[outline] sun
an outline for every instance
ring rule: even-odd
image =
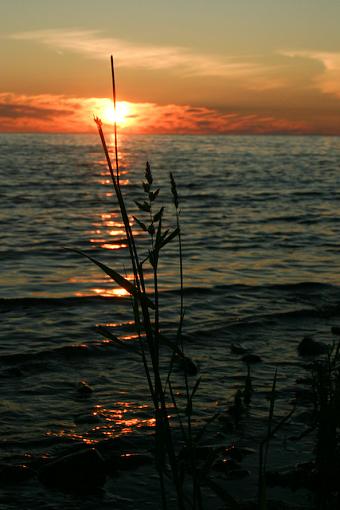
[[[114,124],[115,122],[119,125],[127,125],[127,117],[129,113],[129,105],[125,102],[117,102],[116,107],[116,111],[111,100],[110,103],[104,106],[102,111],[101,118],[104,123],[109,124]]]
[[[127,128],[134,127],[136,123],[136,109],[133,103],[126,101],[117,101],[116,110],[114,109],[113,101],[107,98],[92,98],[90,101],[91,113],[94,117],[98,117],[102,122],[105,125],[110,129],[114,124],[116,122],[119,128],[125,129]],[[85,116],[88,116],[87,112]]]

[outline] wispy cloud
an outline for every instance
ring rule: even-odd
[[[107,59],[109,54],[114,54],[120,66],[138,69],[145,68],[151,70],[175,70],[183,74],[223,77],[235,77],[259,75],[264,70],[264,66],[248,59],[222,58],[210,55],[197,54],[184,47],[135,44],[125,40],[117,38],[104,37],[98,30],[71,29],[47,29],[15,33],[11,35],[12,39],[28,41],[35,41],[41,43],[57,50],[65,50],[74,52],[96,59]]]
[[[313,86],[319,89],[322,93],[335,95],[336,97],[340,98],[340,52],[303,51],[299,50],[289,50],[287,51],[282,51],[281,54],[291,58],[299,58],[312,60],[321,64],[319,72],[313,77]]]

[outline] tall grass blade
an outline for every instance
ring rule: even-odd
[[[215,493],[224,503],[226,505],[225,509],[236,510],[241,510],[241,507],[237,501],[222,487],[210,478],[206,478],[205,482]]]
[[[132,283],[117,272],[111,268],[95,259],[89,255],[82,251],[77,249],[70,249],[70,250],[83,256],[87,258],[95,264],[105,272],[109,276],[121,287],[126,290],[129,294],[134,296],[141,300],[145,301],[150,308],[154,308],[153,302],[144,294],[139,291],[136,286],[132,284]]]
[[[160,243],[160,249],[167,245],[170,242],[179,234],[180,230],[178,227],[175,230],[166,237],[162,239],[162,240]]]
[[[114,118],[114,136],[115,144],[114,142],[115,150],[116,174],[117,183],[118,187],[120,187],[119,176],[119,168],[118,147],[117,122],[117,107],[116,102],[117,96],[116,91],[115,78],[114,65],[113,56],[111,55],[110,59],[111,65],[112,87],[113,98],[114,110],[115,113]]]
[[[97,332],[105,338],[110,340],[118,347],[124,350],[128,350],[141,354],[137,349],[136,351],[136,345],[132,345],[128,343],[125,341],[121,340],[110,332],[110,331],[107,327],[103,326],[96,326],[95,331]]]

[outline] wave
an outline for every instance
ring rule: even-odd
[[[289,321],[296,325],[299,320],[306,321],[321,320],[340,317],[340,286],[318,282],[298,282],[293,283],[258,285],[232,284],[221,284],[214,286],[193,286],[185,288],[185,301],[188,312],[185,323],[185,331],[192,341],[205,343],[207,338],[216,338],[216,341],[225,341],[227,330],[265,326],[281,327]],[[0,357],[0,361],[5,367],[24,366],[24,372],[34,370],[35,363],[48,363],[52,360],[76,359],[118,353],[115,345],[89,334],[91,323],[95,324],[102,307],[112,307],[113,303],[129,307],[131,299],[120,297],[85,296],[80,297],[71,296],[67,297],[29,297],[0,299],[0,311],[5,321],[7,312],[10,320],[6,326],[10,334],[10,329],[13,313],[18,327],[28,332],[21,349],[4,353]],[[51,320],[44,332],[47,339],[55,336],[59,338],[59,331],[66,331],[62,322],[65,308],[73,310],[66,329],[77,343],[66,343],[62,337],[60,345],[53,345],[35,330],[40,311],[47,313]],[[176,319],[173,314],[174,304],[178,302],[178,290],[164,290],[163,303],[166,303],[163,326],[170,331],[175,327]],[[28,350],[31,336],[43,342],[41,349]],[[78,323],[74,317],[86,317],[86,324],[80,335]],[[15,376],[17,371],[10,371],[2,376]],[[84,333],[87,338],[86,343],[80,343]],[[121,309],[123,316],[131,311]],[[19,333],[13,332],[13,338]]]
[[[35,368],[42,370],[41,361],[54,361],[62,359],[77,359],[97,355],[107,355],[109,352],[116,353],[117,351],[114,343],[109,341],[95,341],[91,342],[78,344],[64,345],[57,347],[44,349],[37,351],[32,351],[1,355],[0,358],[0,364],[9,366],[14,365],[19,365],[24,374],[27,371],[34,372]],[[7,370],[1,375],[6,376],[18,376],[22,375],[19,371]],[[51,366],[47,366],[46,369],[51,370]]]
[[[248,285],[244,284],[220,284],[213,286],[190,286],[184,288],[184,294],[189,295],[211,295],[224,293],[230,296],[241,291],[245,293],[257,293],[263,296],[269,293],[276,292],[279,296],[282,292],[286,293],[289,292],[310,295],[311,292],[326,293],[336,295],[340,298],[340,285],[317,282],[298,282],[296,283]],[[106,303],[119,302],[124,303],[129,302],[129,297],[111,296],[98,296],[86,295],[84,296],[40,297],[28,297],[0,298],[0,310],[25,307],[57,307],[91,305]],[[166,289],[160,292],[165,295],[175,295],[179,294],[178,289]]]
[[[309,319],[327,319],[340,316],[340,302],[332,306],[330,305],[322,306],[318,308],[300,308],[293,310],[263,314],[258,314],[250,315],[239,320],[230,322],[229,327],[243,327],[263,325],[281,321],[285,322],[288,320]]]
[[[57,307],[64,307],[88,305],[115,301],[118,302],[126,302],[127,298],[116,296],[111,297],[101,296],[77,296],[55,297],[36,297],[0,298],[0,310],[2,311],[19,308],[24,308]]]

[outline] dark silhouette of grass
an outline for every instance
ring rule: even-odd
[[[168,508],[169,483],[171,493],[175,492],[178,510],[203,510],[203,491],[207,486],[221,498],[226,508],[235,510],[243,507],[209,475],[220,454],[219,448],[211,448],[204,459],[200,457],[199,446],[207,428],[217,415],[212,416],[201,430],[195,430],[193,426],[194,399],[199,389],[201,381],[194,362],[185,355],[183,336],[184,316],[184,292],[183,249],[180,219],[180,199],[174,175],[170,172],[169,179],[173,202],[175,227],[164,229],[164,206],[158,205],[160,189],[156,187],[150,164],[146,161],[143,185],[144,200],[135,201],[139,214],[133,217],[136,224],[144,233],[150,243],[147,257],[141,258],[131,225],[125,200],[121,191],[118,146],[117,123],[114,121],[114,161],[112,162],[101,119],[95,119],[124,227],[133,277],[133,282],[127,279],[117,271],[79,250],[74,250],[88,258],[131,296],[132,310],[138,345],[138,349],[152,402],[155,421],[155,464],[159,477],[163,510]],[[315,365],[314,375],[315,407],[317,415],[316,464],[320,489],[317,509],[329,508],[323,504],[328,492],[334,488],[330,482],[339,456],[335,454],[338,444],[336,430],[339,425],[340,382],[339,371],[339,346],[323,363]],[[179,304],[177,329],[172,338],[164,336],[162,332],[162,319],[160,305],[159,274],[159,262],[164,246],[177,241],[178,245],[178,260]],[[270,395],[267,429],[259,445],[258,488],[257,509],[263,510],[267,509],[267,461],[270,442],[283,425],[287,423],[294,411],[295,407],[277,422],[274,418],[277,376],[275,372]],[[233,408],[235,423],[241,419],[243,401],[246,406],[250,406],[253,390],[249,364],[243,393],[239,390],[236,394]],[[179,404],[173,384],[173,368],[178,359],[183,369],[183,393],[185,397],[185,406]],[[131,346],[116,338],[108,328],[101,326],[96,329],[100,334],[114,342],[119,348],[129,350]],[[160,363],[160,352],[164,345],[170,350],[167,368],[162,370]],[[114,109],[117,100],[113,57],[111,57],[111,69]],[[146,286],[146,271],[151,269],[152,275],[152,285]],[[191,375],[196,379],[191,382]]]
[[[183,252],[180,219],[180,202],[174,175],[170,173],[169,178],[173,201],[176,227],[169,229],[163,229],[164,207],[158,205],[159,188],[155,188],[150,163],[146,163],[143,185],[144,201],[135,201],[140,212],[138,217],[134,216],[135,221],[149,239],[149,249],[147,257],[141,259],[130,222],[126,204],[120,188],[117,126],[114,122],[114,162],[112,163],[101,120],[96,116],[95,120],[124,226],[133,276],[133,282],[128,280],[114,269],[108,266],[79,250],[74,250],[85,256],[100,268],[116,283],[130,294],[139,350],[153,406],[155,421],[155,462],[159,477],[163,510],[167,510],[169,479],[173,486],[179,510],[190,508],[194,510],[202,510],[202,487],[205,483],[233,508],[238,508],[237,502],[209,478],[209,472],[218,453],[213,452],[203,464],[198,462],[197,448],[206,427],[199,431],[194,431],[192,426],[193,402],[201,381],[198,377],[191,386],[189,375],[196,376],[197,370],[194,362],[185,355],[183,338],[184,300]],[[159,303],[160,296],[158,266],[163,247],[176,239],[178,243],[179,277],[179,314],[177,330],[173,339],[164,337],[161,331],[162,320]],[[179,407],[172,384],[173,367],[177,360],[181,361],[184,374],[184,391],[186,402],[183,410]],[[165,345],[171,350],[167,370],[160,370],[160,351],[161,345]],[[125,348],[124,344],[105,327],[100,327],[98,332],[112,341],[121,348]],[[146,266],[151,267],[153,278],[152,289],[147,289],[145,278]],[[114,108],[116,108],[116,90],[113,58],[111,56],[111,68]],[[181,437],[180,441],[174,439],[174,428],[179,429]],[[169,417],[175,410],[175,418],[170,421]],[[188,479],[191,479],[191,490],[188,490]],[[216,417],[214,415],[206,426]]]

